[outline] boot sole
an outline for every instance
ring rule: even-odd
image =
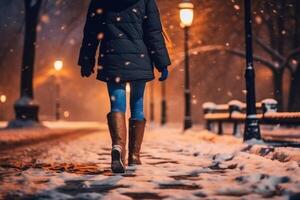
[[[114,173],[125,173],[125,167],[122,161],[121,156],[121,152],[119,150],[115,149],[113,149],[111,153],[112,159],[111,168]]]

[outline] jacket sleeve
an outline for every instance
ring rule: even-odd
[[[84,28],[84,34],[79,56],[78,65],[82,67],[89,67],[93,68],[95,65],[95,55],[101,38],[102,22],[103,18],[102,16],[103,12],[102,7],[99,0],[92,0],[89,6],[89,7]]]
[[[146,2],[146,14],[144,20],[143,26],[144,32],[144,40],[147,46],[150,53],[151,58],[153,61],[158,71],[162,71],[162,69],[170,65],[171,63],[168,52],[166,46],[162,31],[162,26],[160,18],[160,14],[155,0],[149,0],[147,1]]]

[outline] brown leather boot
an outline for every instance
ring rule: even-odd
[[[111,161],[111,168],[114,173],[124,173],[125,171],[125,166],[126,146],[127,134],[125,117],[125,113],[119,112],[109,112],[107,116],[109,130],[110,132],[112,142]]]
[[[139,120],[129,119],[129,150],[128,165],[138,165],[142,164],[140,159],[140,155],[141,145],[143,140],[146,121],[146,120],[139,121],[141,120]]]

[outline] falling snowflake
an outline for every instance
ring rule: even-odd
[[[50,22],[50,19],[48,15],[45,14],[41,16],[41,21],[46,24]]]
[[[134,8],[131,10],[135,13],[137,13],[137,9],[135,8]]]
[[[65,118],[69,118],[70,114],[70,112],[68,111],[64,111],[64,113],[63,114]]]
[[[100,64],[97,68],[98,70],[102,70],[103,68],[102,64],[101,66]]]
[[[116,19],[118,22],[121,21],[121,17],[117,17]]]
[[[111,101],[115,101],[116,100],[115,96],[112,95],[111,97]]]
[[[74,44],[75,46],[75,40],[74,39],[70,39],[69,42],[69,44],[73,46]]]
[[[37,33],[38,32],[41,32],[42,28],[41,24],[40,26],[39,24],[36,28]]]
[[[99,33],[97,36],[98,40],[102,40],[104,38],[104,34],[103,33]]]
[[[103,13],[103,9],[100,8],[96,10],[97,15],[98,14],[102,14]]]
[[[130,61],[126,61],[125,64],[126,66],[130,65]]]
[[[298,65],[298,61],[294,59],[291,61],[293,65]]]
[[[119,83],[121,79],[120,77],[116,77],[115,79],[116,83]]]
[[[197,99],[193,99],[192,101],[192,105],[193,103],[194,105],[198,103]]]
[[[140,57],[143,58],[145,57],[145,54],[141,54]]]
[[[260,16],[256,16],[255,19],[256,24],[262,24],[262,17]]]
[[[235,6],[234,4],[234,9],[236,10],[240,10],[240,6],[236,4]]]

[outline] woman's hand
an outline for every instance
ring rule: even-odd
[[[160,76],[159,81],[165,81],[168,77],[168,72],[169,74],[167,67],[165,67],[161,72],[161,78]]]
[[[81,66],[81,76],[84,77],[90,77],[93,72],[94,74],[94,68],[92,67],[87,67]]]

